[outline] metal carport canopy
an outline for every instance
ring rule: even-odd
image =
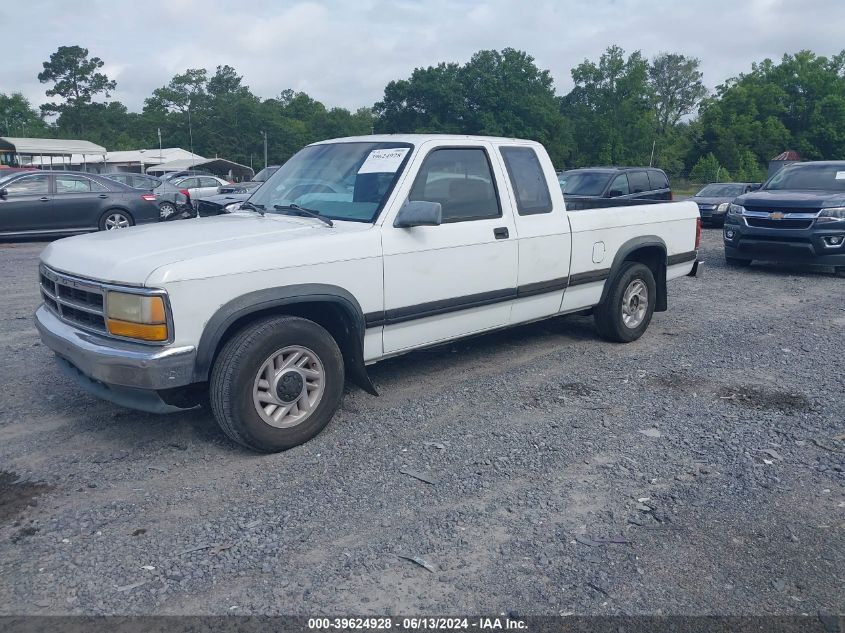
[[[14,137],[0,137],[0,150],[10,151],[18,154],[54,156],[65,156],[73,154],[94,155],[102,155],[106,153],[106,149],[89,141],[64,139],[26,138]]]

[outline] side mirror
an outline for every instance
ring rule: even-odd
[[[440,203],[425,201],[407,201],[399,211],[395,220],[393,226],[397,228],[409,228],[417,226],[439,226],[442,222],[442,207]]]
[[[621,190],[610,190],[608,194],[608,198],[613,198],[622,196],[623,194]]]
[[[0,188],[0,198],[5,199],[8,195],[8,190],[5,188]]]

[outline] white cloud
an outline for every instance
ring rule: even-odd
[[[752,62],[808,48],[826,56],[843,49],[841,34],[845,25],[845,5],[839,0],[751,0],[689,0],[683,3],[666,0],[521,1],[515,0],[306,0],[295,2],[257,0],[242,6],[227,0],[149,0],[142,5],[101,0],[79,3],[49,0],[37,3],[0,3],[0,23],[4,24],[4,51],[15,51],[13,62],[0,65],[0,92],[21,91],[37,104],[47,100],[36,78],[42,63],[60,45],[80,44],[104,60],[110,76],[119,82],[114,97],[137,110],[151,91],[188,67],[214,68],[225,63],[235,67],[255,93],[268,99],[286,88],[301,89],[330,106],[367,107],[380,98],[387,81],[407,77],[414,68],[444,61],[465,62],[476,50],[510,46],[528,51],[541,67],[551,70],[559,94],[571,89],[571,69],[586,58],[595,60],[609,44],[618,44],[630,52],[640,48],[648,58],[664,50],[700,57],[707,85],[714,87],[729,77],[749,70]]]

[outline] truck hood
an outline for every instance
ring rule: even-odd
[[[48,245],[41,255],[41,261],[55,270],[78,276],[106,282],[143,286],[154,270],[193,260],[213,261],[215,255],[225,254],[229,262],[234,251],[249,249],[263,252],[267,248],[278,251],[282,245],[289,247],[298,242],[315,240],[327,244],[322,250],[321,261],[331,260],[324,253],[332,251],[328,244],[344,235],[363,232],[373,227],[369,224],[336,221],[334,227],[329,227],[315,219],[274,214],[261,215],[248,212],[156,224],[151,224],[113,231],[105,231],[58,240]],[[227,270],[205,270],[205,276],[223,275]]]
[[[793,208],[797,210],[804,209],[816,211],[820,208],[840,206],[845,206],[845,194],[838,192],[811,190],[764,190],[746,194],[736,199],[734,203],[751,208]]]

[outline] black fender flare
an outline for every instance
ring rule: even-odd
[[[372,395],[378,394],[369,377],[364,363],[363,352],[365,321],[363,312],[356,298],[348,291],[340,287],[326,284],[296,284],[258,290],[244,294],[222,305],[206,323],[198,345],[194,371],[195,382],[203,382],[208,380],[213,361],[221,341],[229,330],[237,321],[254,314],[303,303],[325,302],[339,307],[351,330],[348,343],[344,351],[344,357],[349,377],[353,382]]]
[[[657,287],[657,297],[655,311],[665,311],[667,306],[666,270],[667,264],[667,248],[664,240],[657,235],[646,235],[632,238],[622,244],[615,254],[608,278],[608,283],[605,283],[601,297],[600,303],[604,302],[610,291],[612,282],[619,273],[623,263],[633,252],[646,247],[657,247],[662,252],[661,265],[658,270],[655,280]]]

